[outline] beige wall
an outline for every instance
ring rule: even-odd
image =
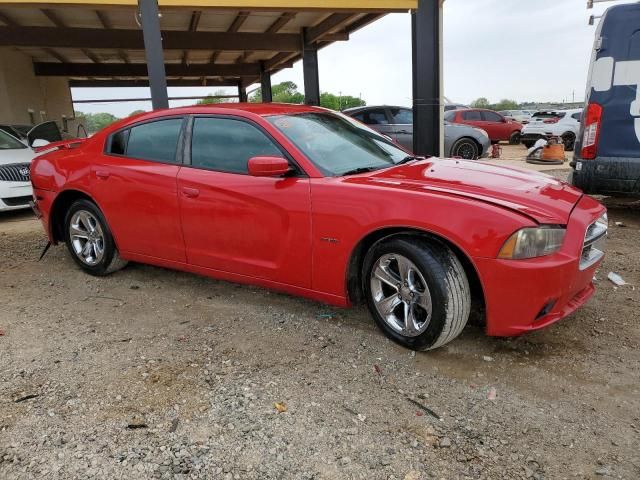
[[[0,48],[0,123],[17,124],[31,124],[29,109],[33,110],[35,123],[39,123],[43,120],[41,112],[46,112],[45,120],[55,120],[62,128],[62,118],[64,114],[70,121],[74,116],[70,90],[67,78],[55,77],[36,77],[33,72],[32,59],[22,53],[9,48]]]

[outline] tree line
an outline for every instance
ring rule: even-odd
[[[486,97],[481,97],[469,103],[472,108],[480,108],[493,110],[497,111],[508,110],[517,110],[522,109],[525,104],[520,104],[514,100],[508,99],[503,99],[496,103],[491,103]]]

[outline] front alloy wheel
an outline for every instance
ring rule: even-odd
[[[426,282],[417,267],[407,258],[398,254],[388,254],[380,257],[371,273],[371,290],[376,308],[378,312],[390,328],[407,337],[414,337],[423,333],[428,326],[431,318],[431,295]]]
[[[470,288],[464,268],[454,252],[449,247],[438,240],[424,235],[406,235],[402,234],[384,239],[373,245],[365,257],[362,270],[363,288],[369,309],[377,324],[389,338],[406,347],[416,350],[427,350],[439,347],[451,341],[461,333],[469,317],[471,306]]]

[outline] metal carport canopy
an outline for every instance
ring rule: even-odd
[[[246,86],[261,81],[264,101],[270,101],[270,76],[302,59],[303,63],[306,103],[318,105],[320,93],[317,59],[317,50],[336,41],[347,41],[351,33],[391,12],[413,12],[414,111],[416,132],[426,131],[419,126],[427,120],[427,135],[417,134],[416,153],[437,153],[439,143],[430,130],[439,136],[439,47],[438,27],[441,14],[441,0],[312,0],[306,1],[272,0],[94,0],[12,1],[0,0],[0,47],[14,47],[33,59],[35,75],[67,77],[71,86],[151,86],[154,109],[168,106],[167,86],[237,86],[240,100],[246,100]],[[418,145],[427,137],[433,137],[423,145]]]

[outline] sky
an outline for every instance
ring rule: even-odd
[[[444,4],[443,25],[443,59],[445,95],[453,102],[467,104],[479,97],[486,97],[493,103],[505,98],[520,101],[580,101],[584,99],[586,81],[595,28],[588,25],[588,16],[601,14],[607,6],[630,1],[614,1],[596,4],[593,10],[586,10],[586,0],[446,0]],[[320,90],[344,95],[361,96],[369,105],[382,104],[411,105],[411,22],[408,12],[389,15],[352,34],[349,41],[335,43],[319,51]],[[149,96],[148,88],[72,89],[73,99],[118,98],[140,98]],[[75,110],[86,112],[109,112],[121,118],[138,109],[151,110],[151,102],[127,102],[123,103],[77,104]],[[272,84],[292,80],[303,92],[303,77],[301,61],[284,70],[272,76]],[[219,89],[210,87],[169,88],[169,96],[188,96],[205,95]],[[170,106],[189,105],[195,101],[172,101]],[[236,89],[224,89],[232,95]]]

